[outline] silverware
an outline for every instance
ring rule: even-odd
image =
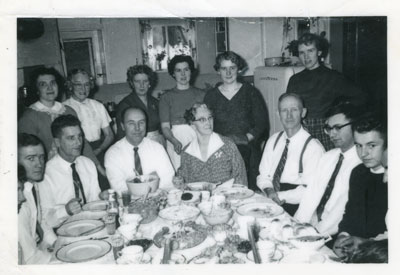
[[[100,227],[93,227],[95,228],[90,229],[79,234],[79,236],[86,236],[97,230],[98,232],[99,228]]]

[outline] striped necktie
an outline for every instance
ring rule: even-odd
[[[273,176],[273,181],[272,181],[274,189],[276,192],[280,191],[280,179],[284,169],[287,158],[288,150],[288,148],[290,141],[289,139],[286,139],[286,144],[277,167]]]
[[[79,190],[80,192],[81,190],[82,200],[83,198],[83,203],[86,204],[86,200],[83,188],[82,183],[80,179],[79,175],[76,170],[75,163],[71,163],[73,181],[75,193],[75,198],[80,198]]]
[[[323,195],[319,204],[317,208],[317,213],[318,221],[322,220],[321,219],[322,214],[324,211],[325,206],[329,199],[332,193],[335,183],[336,178],[340,169],[344,158],[343,154],[340,154],[338,161],[330,179]]]
[[[137,172],[138,172],[140,176],[141,175],[143,174],[141,163],[140,157],[138,153],[138,149],[139,149],[138,147],[134,147],[134,158],[135,168]]]

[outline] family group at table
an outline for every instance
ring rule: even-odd
[[[127,181],[137,175],[155,174],[160,178],[159,189],[167,191],[173,189],[173,176],[180,176],[187,183],[203,181],[218,184],[230,180],[269,197],[300,223],[310,223],[320,234],[333,236],[329,245],[339,257],[351,262],[388,262],[388,248],[386,219],[388,207],[387,158],[387,124],[385,115],[366,111],[364,94],[340,74],[324,66],[319,36],[307,33],[299,39],[299,58],[306,69],[291,77],[286,92],[278,98],[278,114],[284,131],[273,133],[268,139],[268,116],[264,99],[258,90],[239,77],[246,67],[246,61],[233,51],[218,54],[214,67],[222,81],[206,92],[191,85],[196,73],[195,64],[190,56],[178,55],[172,58],[168,65],[168,72],[175,80],[176,86],[162,94],[159,100],[150,95],[156,83],[156,75],[147,65],[135,65],[127,69],[127,81],[133,91],[116,106],[116,134],[111,127],[112,120],[103,104],[89,97],[93,84],[89,73],[81,69],[71,71],[67,79],[69,98],[60,103],[60,75],[54,68],[38,68],[33,75],[38,100],[24,111],[18,122],[18,260],[19,264],[44,264],[50,262],[57,237],[54,231],[70,217],[82,211],[82,205],[108,197],[108,190],[113,188],[119,196],[128,189]]]

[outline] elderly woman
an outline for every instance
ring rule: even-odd
[[[59,116],[69,114],[77,116],[76,112],[70,107],[56,101],[59,93],[58,85],[57,81],[63,77],[53,68],[40,68],[33,72],[32,80],[36,87],[39,100],[28,107],[18,122],[18,132],[32,134],[40,138],[44,145],[49,158],[50,158],[56,154],[57,150],[53,142],[53,138],[50,127],[53,120]],[[92,149],[86,140],[83,150],[83,154],[91,159],[95,164],[100,173],[105,176],[105,171],[104,169],[96,157]]]
[[[205,181],[214,183],[226,181],[233,178],[235,183],[247,186],[247,180],[245,166],[242,158],[236,146],[231,139],[220,135],[213,132],[213,115],[209,108],[204,104],[196,103],[190,109],[185,112],[185,118],[188,123],[196,133],[196,138],[182,151],[181,158],[181,165],[178,171],[178,175],[182,176],[186,182],[192,182]]]
[[[182,148],[195,138],[196,134],[190,126],[186,124],[184,117],[185,110],[191,108],[194,103],[203,101],[204,95],[204,91],[190,86],[190,84],[195,72],[194,63],[190,56],[178,55],[172,59],[168,65],[169,74],[176,80],[176,87],[163,94],[160,100],[160,114],[161,126],[164,137],[167,139],[167,152],[176,171],[180,167],[180,156]]]
[[[104,153],[114,140],[114,135],[110,126],[111,119],[103,104],[95,100],[88,98],[91,89],[93,85],[91,82],[89,74],[84,69],[75,69],[70,72],[68,79],[68,83],[71,93],[71,97],[62,103],[74,109],[77,114],[81,124],[85,137],[89,142],[96,155],[102,160]]]
[[[214,112],[214,130],[219,134],[230,137],[236,144],[242,156],[246,166],[249,184],[249,188],[256,189],[256,177],[258,173],[258,168],[261,157],[261,142],[267,132],[268,118],[266,107],[262,96],[254,87],[249,84],[237,80],[238,74],[244,70],[246,66],[245,62],[240,56],[233,52],[228,51],[218,55],[214,66],[215,70],[219,73],[223,83],[215,88],[207,92],[204,101]]]
[[[125,97],[116,107],[117,135],[118,139],[123,138],[124,133],[121,127],[121,115],[126,108],[130,107],[139,108],[145,112],[148,118],[147,125],[147,137],[165,146],[165,140],[160,132],[161,128],[159,114],[159,101],[151,95],[151,90],[155,87],[156,81],[156,75],[147,65],[137,65],[129,68],[127,72],[127,80],[132,90],[132,93]]]

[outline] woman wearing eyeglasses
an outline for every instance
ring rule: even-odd
[[[73,69],[68,76],[68,86],[71,92],[71,97],[64,102],[65,105],[69,106],[75,110],[81,123],[82,128],[86,138],[89,142],[94,152],[101,162],[103,162],[105,152],[114,140],[114,134],[110,126],[111,119],[104,105],[93,99],[88,98],[90,92],[93,86],[93,84],[90,79],[89,73],[82,69]]]
[[[32,134],[40,138],[44,145],[49,159],[57,153],[57,149],[53,141],[53,138],[50,126],[54,119],[61,115],[65,115],[69,114],[77,116],[76,112],[72,108],[57,101],[59,97],[59,83],[62,85],[63,78],[55,68],[39,68],[33,72],[32,79],[32,85],[36,91],[36,96],[38,100],[27,108],[18,122],[18,132]],[[106,176],[104,169],[94,153],[89,143],[85,139],[85,143],[82,153],[94,162],[98,170],[102,175]]]
[[[237,146],[242,156],[245,163],[248,177],[249,188],[256,190],[256,177],[258,173],[259,165],[261,158],[261,148],[260,143],[264,139],[268,129],[268,116],[265,103],[260,92],[251,85],[245,82],[238,82],[238,75],[245,70],[246,66],[245,60],[237,54],[231,51],[227,51],[218,55],[214,66],[215,70],[219,73],[223,83],[217,87],[207,92],[204,101],[214,112],[214,121],[215,131],[220,134],[231,138]]]
[[[186,111],[184,116],[187,122],[196,134],[196,138],[183,149],[181,156],[181,166],[178,171],[178,175],[183,176],[185,183],[204,181],[213,183],[224,182],[233,178],[236,184],[241,184],[247,186],[247,179],[245,167],[243,160],[235,144],[228,138],[213,132],[213,114],[206,104],[196,103],[193,107]]]

